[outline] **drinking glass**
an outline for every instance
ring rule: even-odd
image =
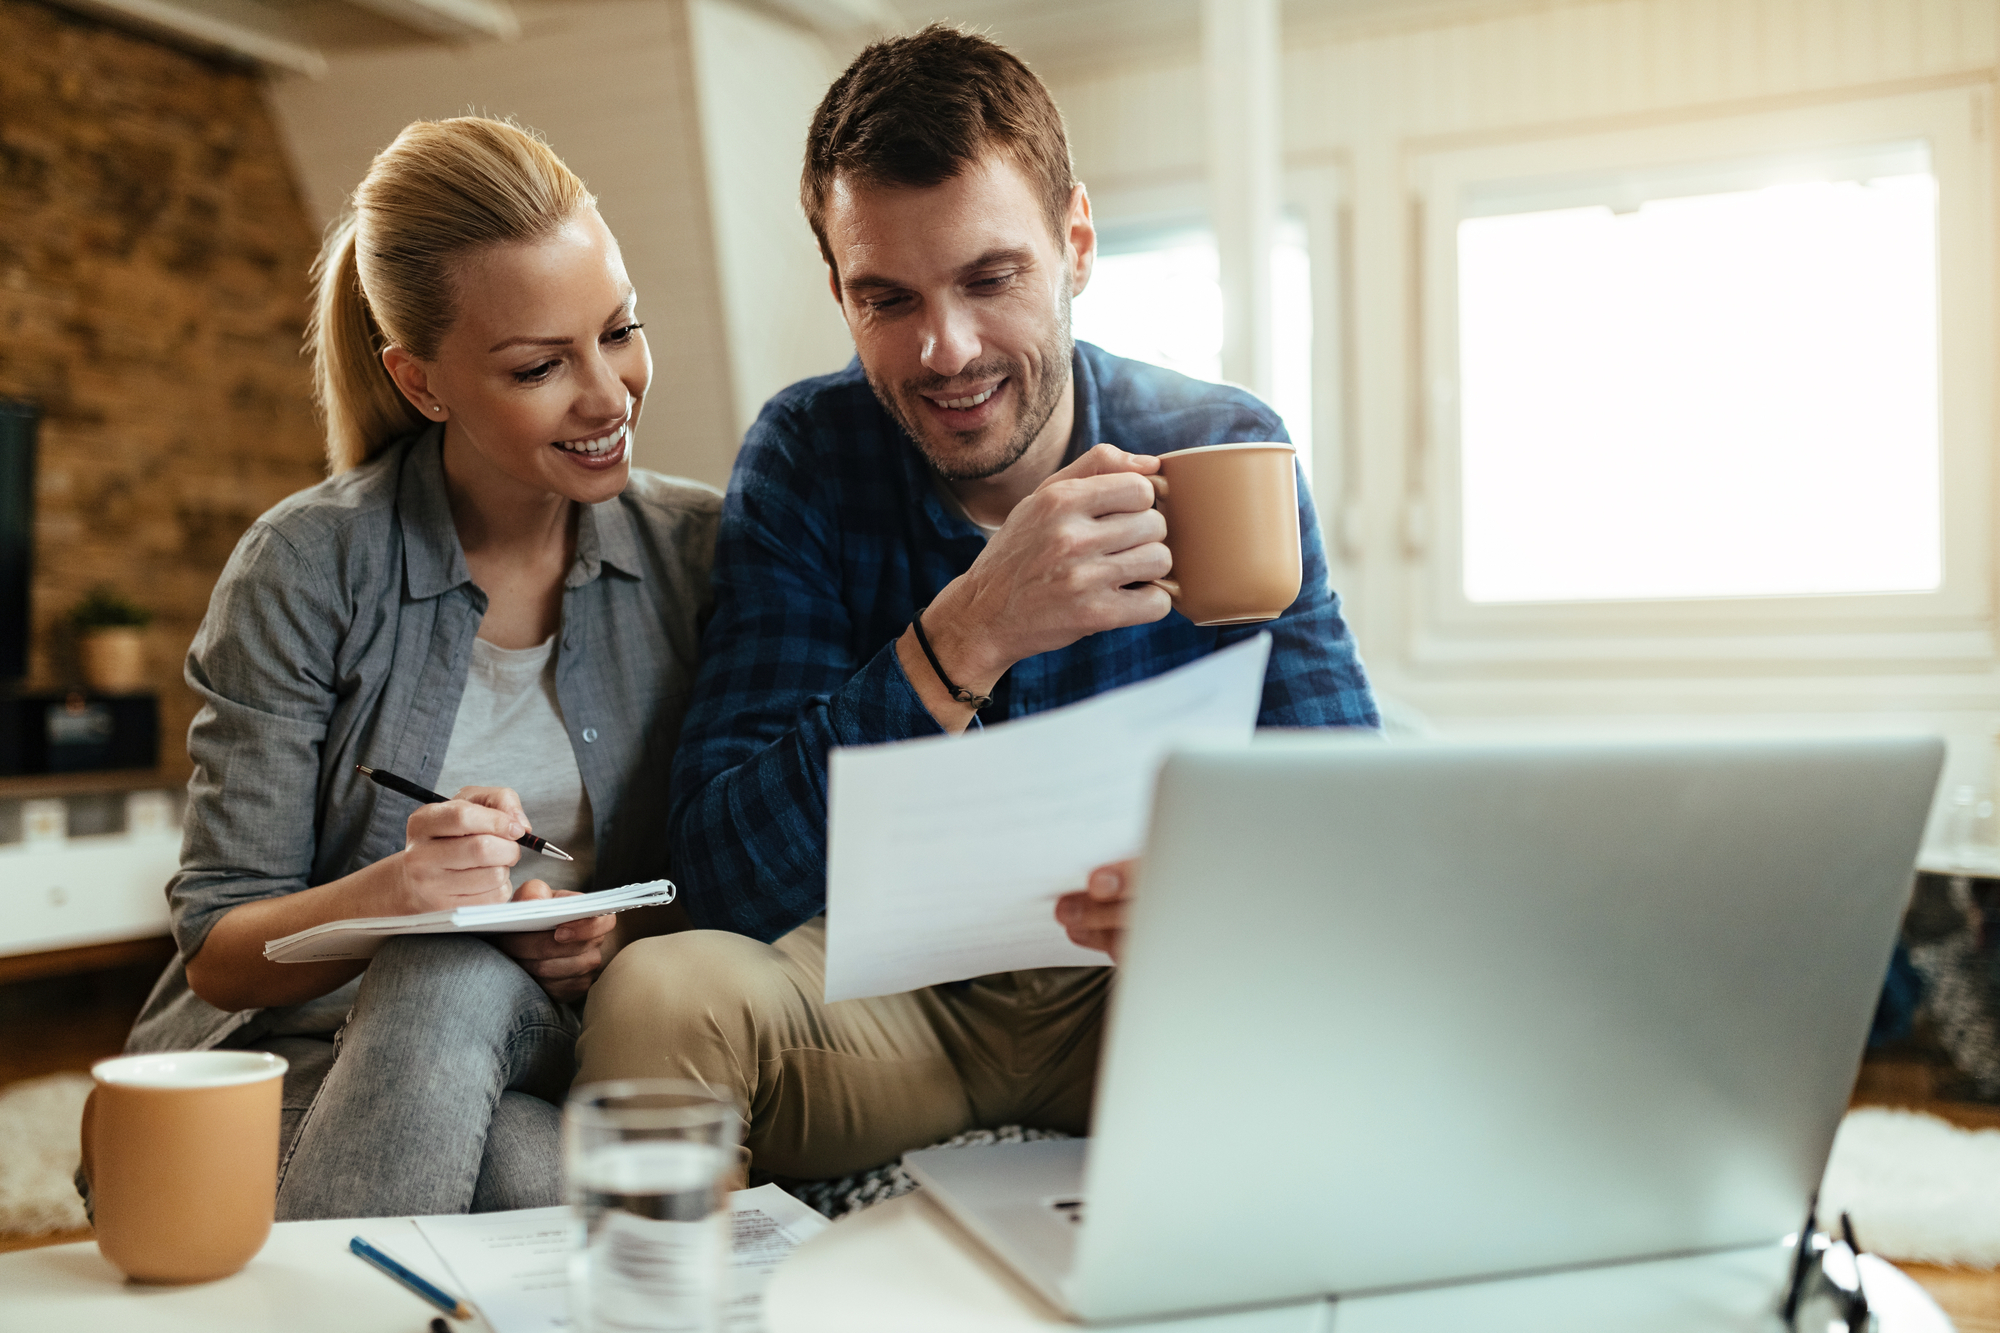
[[[577,1333],[716,1333],[721,1328],[730,1245],[726,1191],[735,1167],[743,1119],[733,1099],[692,1082],[665,1078],[588,1083],[573,1090],[563,1113],[568,1197],[581,1227],[581,1244],[571,1266],[571,1305]]]

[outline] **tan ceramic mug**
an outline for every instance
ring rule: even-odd
[[[127,1056],[97,1062],[82,1121],[83,1172],[90,1187],[97,1243],[106,1258],[135,1281],[154,1283],[192,1283],[223,1277],[239,1270],[264,1246],[274,1219],[282,1081],[288,1063],[279,1056],[253,1051],[206,1051]]]
[[[1167,522],[1166,544],[1173,560],[1170,577],[1155,581],[1170,594],[1174,607],[1197,625],[1210,626],[1275,620],[1298,598],[1302,576],[1293,446],[1280,442],[1250,442],[1189,448],[1160,455],[1156,506]]]

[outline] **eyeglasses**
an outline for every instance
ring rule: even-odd
[[[1800,1333],[1828,1333],[1837,1322],[1844,1333],[1865,1333],[1872,1328],[1870,1309],[1862,1280],[1860,1259],[1863,1252],[1856,1239],[1850,1216],[1844,1211],[1840,1217],[1841,1241],[1817,1231],[1817,1201],[1815,1197],[1800,1235],[1781,1312],[1788,1328]],[[1846,1263],[1839,1266],[1852,1269],[1852,1285],[1843,1282],[1827,1270],[1826,1258],[1838,1243],[1846,1252]]]

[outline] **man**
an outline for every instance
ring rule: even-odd
[[[665,1074],[696,1079],[739,1097],[751,1117],[745,1144],[759,1167],[792,1178],[834,1177],[976,1126],[1016,1123],[1085,1132],[1110,968],[1038,969],[829,1006],[823,996],[827,759],[833,746],[896,741],[1039,712],[1160,673],[1267,628],[1275,637],[1259,723],[1278,726],[1376,725],[1369,689],[1331,590],[1310,497],[1299,492],[1304,578],[1299,600],[1275,623],[1219,630],[1194,627],[1148,582],[1170,571],[1151,477],[1160,452],[1231,441],[1285,439],[1281,421],[1255,397],[1072,344],[1069,301],[1087,283],[1096,246],[1087,193],[1074,181],[1060,117],[1044,86],[1011,55],[985,39],[936,26],[867,48],[829,90],[810,128],[801,197],[859,356],[845,372],[798,384],[773,398],[747,436],[732,477],[717,545],[716,608],[676,760],[669,824],[687,912],[701,930],[643,941],[622,952],[594,987],[579,1052],[584,1079]],[[1077,942],[1115,951],[1130,869],[1106,866],[1057,908]]]

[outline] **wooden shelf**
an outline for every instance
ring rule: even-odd
[[[176,951],[172,939],[165,935],[145,938],[0,957],[0,984],[143,964],[162,966]]]
[[[0,799],[28,799],[129,792],[158,789],[179,789],[185,785],[186,777],[158,769],[130,769],[69,773],[58,773],[0,776]]]

